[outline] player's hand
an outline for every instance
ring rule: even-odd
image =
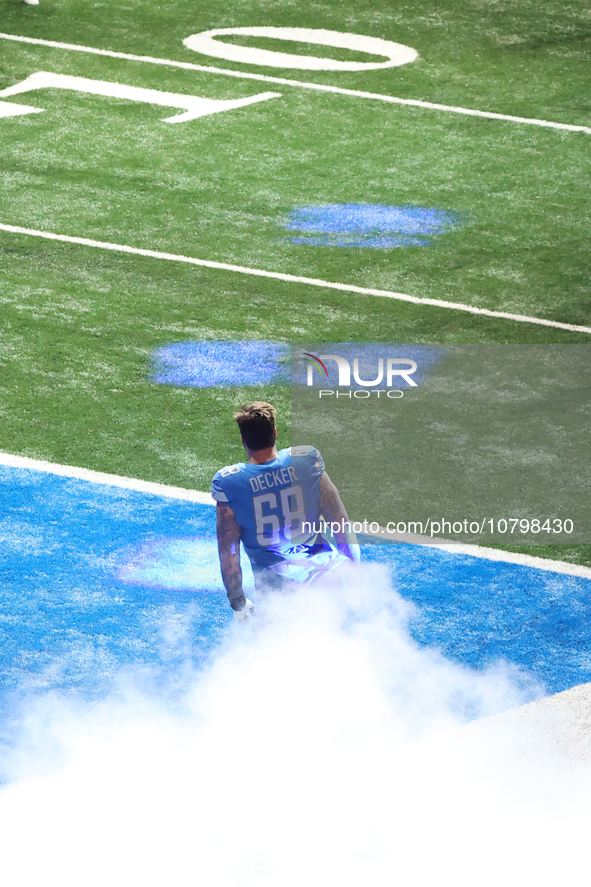
[[[247,598],[245,604],[240,610],[234,610],[234,617],[236,621],[242,624],[248,623],[251,616],[253,616],[255,611],[253,603]]]

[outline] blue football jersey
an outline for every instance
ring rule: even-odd
[[[281,450],[276,459],[262,464],[240,463],[226,467],[217,472],[212,481],[211,494],[216,501],[226,503],[231,507],[242,530],[241,539],[254,568],[265,568],[282,562],[295,545],[313,545],[318,535],[312,527],[319,526],[320,479],[325,469],[323,458],[318,450],[311,446],[299,446]]]

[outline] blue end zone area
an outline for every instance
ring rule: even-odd
[[[363,560],[386,564],[391,568],[394,587],[417,606],[417,613],[411,624],[411,634],[422,645],[436,646],[447,658],[480,669],[499,659],[511,663],[526,671],[551,694],[591,680],[591,579],[551,572],[517,564],[486,560],[463,554],[453,554],[427,546],[401,545],[366,545]]]
[[[41,471],[0,466],[5,513],[0,525],[2,536],[2,601],[0,631],[1,712],[5,724],[13,702],[23,695],[52,690],[95,698],[113,690],[113,682],[125,669],[144,670],[146,681],[157,682],[159,690],[182,691],[188,669],[200,669],[233,622],[216,564],[214,510],[211,506],[49,474]],[[386,564],[392,571],[394,587],[418,608],[410,630],[419,644],[436,646],[446,657],[478,669],[501,659],[524,669],[551,693],[591,680],[591,580],[409,545],[366,545],[364,560]]]
[[[218,643],[230,617],[211,548],[215,525],[214,509],[194,503],[22,469],[0,466],[3,500],[6,507],[2,521],[0,655],[1,692],[0,705],[5,710],[13,695],[56,690],[93,696],[111,691],[113,679],[125,668],[157,667],[154,672],[163,681],[178,682],[186,665],[199,667]],[[190,586],[177,547],[186,558],[191,549],[195,554]],[[160,554],[155,566],[153,552]]]

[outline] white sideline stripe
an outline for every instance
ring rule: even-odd
[[[25,457],[0,452],[0,465],[39,471],[100,484],[154,494],[159,496],[214,506],[215,502],[210,494],[202,492],[121,476]],[[473,545],[449,544],[428,545],[424,543],[414,543],[426,547],[432,547],[454,554],[465,554],[484,559],[533,567],[542,570],[591,579],[591,568],[574,564]]]
[[[309,82],[238,71],[148,56],[143,56],[41,39],[8,34],[0,32],[0,39],[98,55],[121,59],[148,63],[210,73],[242,79],[256,80],[301,88],[333,93],[397,104],[471,116],[512,122],[569,131],[591,133],[591,127],[553,122],[532,118],[527,118],[440,104],[419,100],[407,99]]]
[[[503,312],[443,300],[416,297],[391,291],[362,287],[351,284],[345,284],[237,265],[201,259],[113,243],[59,234],[0,223],[0,231],[39,237],[45,239],[136,255],[177,262],[260,277],[353,293],[387,298],[417,304],[463,311],[473,314],[552,327],[591,334],[591,327],[569,324],[557,321]]]
[[[378,533],[366,534],[371,536],[378,542],[390,542],[416,545],[439,550],[454,554],[462,554],[491,561],[497,561],[509,563],[591,579],[591,568],[580,565],[544,558],[471,544],[458,543],[436,537],[431,538],[423,535],[407,533],[403,534],[388,532],[383,526]],[[560,570],[554,565],[559,564]]]
[[[438,550],[452,553],[463,554],[483,559],[517,564],[552,572],[557,572],[582,578],[591,579],[591,568],[580,565],[537,557],[520,553],[488,548],[482,546],[466,544],[439,544],[435,546]],[[560,568],[555,567],[557,563]]]
[[[100,472],[88,469],[54,463],[0,452],[0,464],[11,467],[35,470],[103,485],[108,485],[131,490],[149,493],[163,497],[195,502],[206,505],[215,505],[214,501],[210,494],[199,491],[186,489],[137,479]]]

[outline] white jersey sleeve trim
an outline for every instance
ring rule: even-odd
[[[216,475],[212,481],[211,490],[211,495],[213,499],[217,502],[227,502],[229,501],[226,494],[223,490],[219,480]]]

